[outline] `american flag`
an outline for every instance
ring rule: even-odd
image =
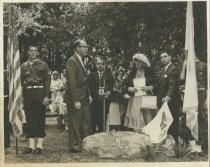
[[[20,64],[20,58],[18,40],[18,14],[15,6],[11,4],[10,8],[9,17],[9,29],[8,42],[7,57],[8,61],[9,79],[9,107],[8,105],[9,110],[10,122],[12,125],[14,134],[16,137],[20,137],[23,133],[22,126],[22,92],[21,85]]]

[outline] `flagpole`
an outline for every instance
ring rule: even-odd
[[[106,129],[106,125],[105,120],[106,122],[105,115],[105,96],[103,99],[103,130],[105,133]],[[105,91],[105,75],[103,79],[104,85],[104,93]]]
[[[16,155],[18,155],[18,138],[16,136]]]
[[[106,126],[104,125],[106,125],[105,120],[105,97],[103,100],[103,129],[104,133],[106,130]]]

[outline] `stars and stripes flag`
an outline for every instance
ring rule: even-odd
[[[20,64],[20,58],[18,40],[18,18],[17,7],[11,4],[10,6],[9,17],[9,27],[7,55],[8,62],[9,80],[9,107],[8,105],[9,113],[9,119],[11,124],[12,124],[14,134],[17,138],[23,134],[22,125],[22,90],[21,85]]]
[[[185,49],[187,52],[187,69],[186,73],[185,90],[184,98],[183,103],[183,112],[186,113],[186,125],[191,131],[192,136],[197,140],[198,140],[198,123],[197,119],[198,109],[198,98],[197,83],[196,76],[195,59],[194,40],[194,25],[193,12],[192,3],[190,0],[187,4],[186,24],[186,32],[185,37],[186,35],[185,42]]]

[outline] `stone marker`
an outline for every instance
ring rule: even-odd
[[[102,158],[109,158],[113,159],[118,158],[128,158],[143,157],[143,154],[142,149],[147,145],[152,146],[149,136],[140,133],[117,131],[119,132],[105,132],[99,133],[86,137],[83,141],[83,149],[94,155],[97,155]],[[173,151],[173,147],[174,141],[172,137],[167,138],[167,139],[165,144],[159,147],[163,147],[160,149],[165,151],[163,152],[169,156],[170,156],[174,155]]]

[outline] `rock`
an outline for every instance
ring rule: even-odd
[[[142,150],[146,145],[151,146],[152,146],[149,136],[143,135],[145,134],[130,132],[126,132],[121,131],[117,132],[104,132],[96,134],[86,137],[83,141],[83,149],[88,152],[94,155],[98,155],[101,158],[115,159],[118,158],[127,158],[144,157],[143,154]],[[174,142],[173,138],[169,137],[169,139],[167,139],[165,144],[160,146],[162,152],[163,150],[165,154],[169,156],[174,155],[172,147],[173,147]]]
[[[127,158],[131,158],[141,153],[141,148],[145,146],[146,145],[151,145],[149,137],[145,135],[137,133],[129,132],[111,132],[109,133],[101,133],[86,137],[83,142],[83,148],[87,151],[102,158],[120,158],[118,157]]]

